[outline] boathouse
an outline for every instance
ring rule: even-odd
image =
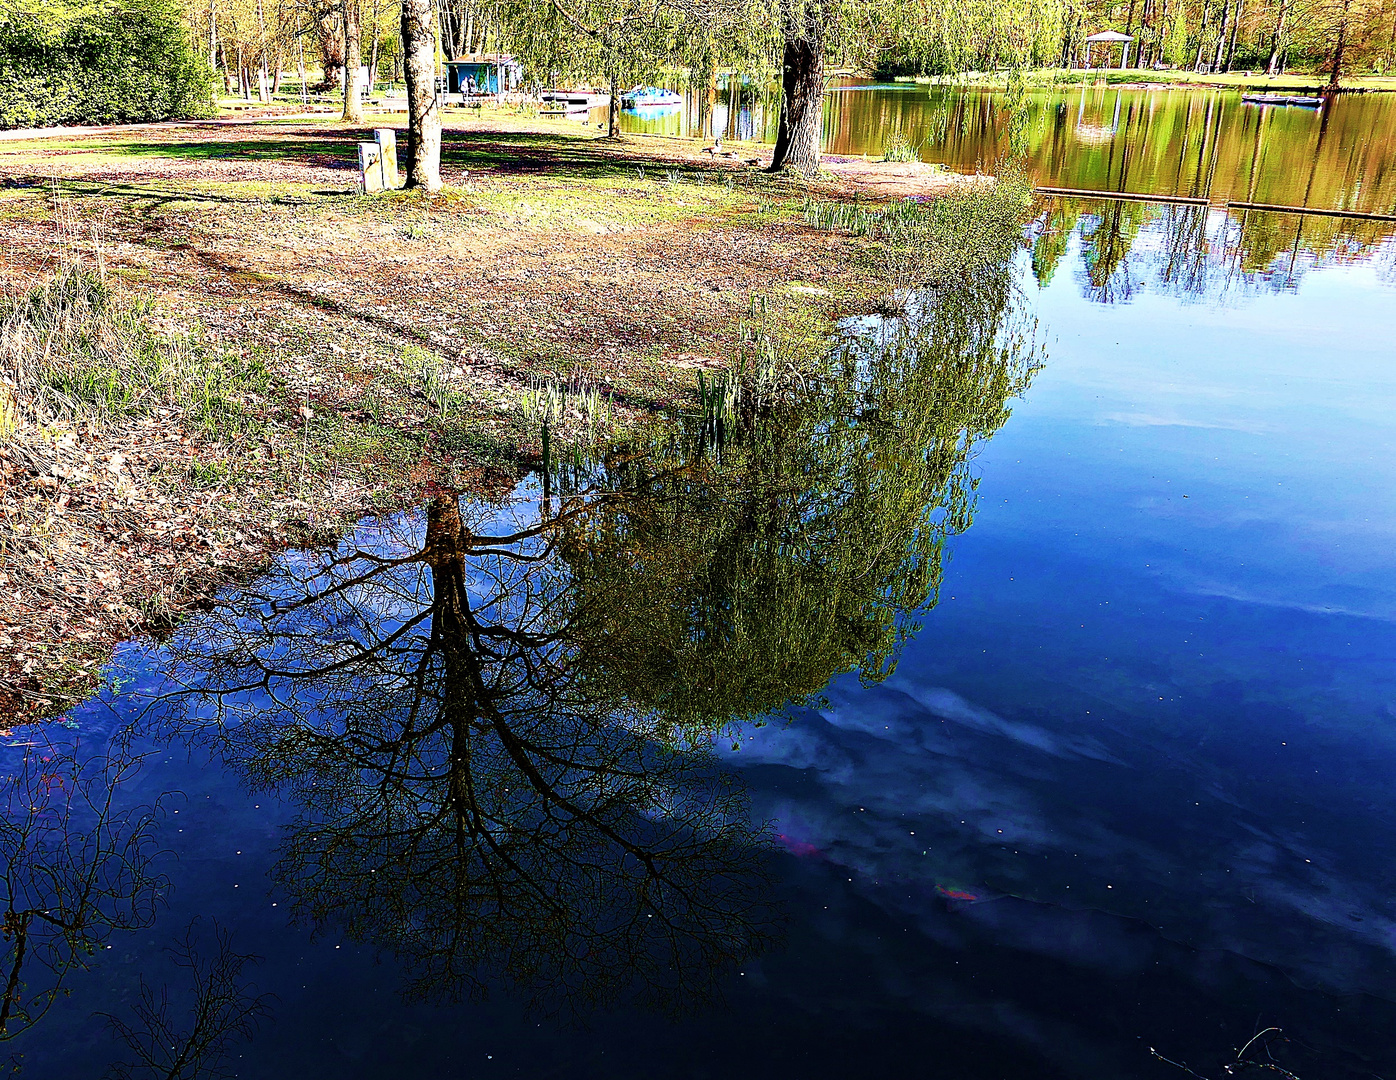
[[[518,88],[522,83],[522,66],[516,58],[507,54],[495,54],[446,61],[447,93],[471,96],[496,95]]]

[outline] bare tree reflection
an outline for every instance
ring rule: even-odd
[[[103,1014],[133,1055],[134,1060],[114,1062],[106,1074],[114,1080],[210,1080],[237,1075],[224,1061],[229,1045],[237,1040],[249,1041],[270,1010],[271,995],[260,994],[242,977],[245,968],[256,963],[259,958],[234,952],[230,933],[214,921],[212,925],[212,953],[200,942],[199,919],[194,919],[169,953],[175,966],[185,971],[192,984],[186,1022],[171,1000],[169,984],[162,984],[158,990],[142,976],[129,1021],[112,1014]]]
[[[436,998],[483,993],[493,972],[527,988],[544,1004],[591,1005],[633,987],[653,1002],[671,1006],[706,988],[729,965],[751,954],[770,930],[762,907],[757,858],[764,835],[747,822],[745,798],[734,782],[715,769],[705,741],[673,731],[589,686],[582,652],[602,644],[576,634],[587,614],[567,607],[564,576],[542,525],[486,534],[480,530],[485,508],[473,506],[469,525],[456,498],[440,497],[430,505],[421,537],[398,536],[398,555],[348,552],[323,574],[305,576],[289,569],[212,622],[183,658],[203,673],[192,701],[215,702],[225,757],[255,785],[285,790],[299,805],[275,872],[303,918],[392,951],[406,964],[411,995]],[[561,512],[561,520],[586,508],[581,502]]]
[[[152,870],[159,805],[120,809],[116,800],[119,788],[133,778],[142,761],[123,738],[116,740],[106,754],[86,756],[80,744],[38,743],[26,748],[4,778],[3,803],[0,807],[0,902],[3,906],[3,944],[0,948],[5,993],[0,1003],[0,1039],[13,1039],[40,1021],[62,992],[67,975],[90,965],[112,932],[145,928],[153,923],[167,881]]]

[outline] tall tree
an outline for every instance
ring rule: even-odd
[[[363,119],[362,99],[360,94],[361,44],[361,16],[359,0],[341,0],[341,18],[344,31],[345,53],[344,101],[342,121],[361,123]]]
[[[439,106],[435,89],[435,12],[432,0],[401,0],[401,33],[408,104],[407,187],[420,189],[433,193],[441,189],[440,167],[442,128]]]
[[[1327,87],[1329,91],[1338,89],[1345,59],[1352,11],[1352,0],[1337,0],[1334,13],[1334,43],[1333,50],[1327,62],[1329,77]]]
[[[819,171],[822,128],[826,33],[826,11],[823,0],[791,0],[783,14],[784,40],[782,46],[781,73],[781,111],[777,138],[770,167],[772,171],[788,169],[808,177]]]
[[[824,76],[831,61],[845,67],[887,69],[889,58],[895,70],[957,74],[970,69],[1016,69],[1032,63],[1051,63],[1068,45],[1063,29],[1074,13],[1062,0],[780,0],[781,116],[772,170],[788,169],[809,177],[819,170]]]

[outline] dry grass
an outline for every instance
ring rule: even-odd
[[[136,298],[109,277],[99,253],[81,254],[66,233],[57,270],[0,301],[0,709],[14,715],[53,713],[91,689],[113,639],[167,626],[188,604],[255,566],[267,548],[306,534],[305,520],[333,513],[335,498],[320,486],[288,499],[290,466],[260,454],[246,439],[260,423],[249,407],[266,380],[253,363],[203,347],[196,335],[170,326],[149,301]],[[213,482],[244,473],[237,490]]]
[[[0,303],[0,375],[17,410],[36,424],[110,423],[120,418],[167,408],[177,411],[185,425],[225,431],[242,413],[235,392],[251,385],[256,373],[240,367],[233,359],[202,349],[192,335],[161,328],[151,303],[127,296],[109,280],[102,263],[67,257],[58,270],[25,293]]]

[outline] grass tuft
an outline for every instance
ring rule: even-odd
[[[260,387],[265,375],[258,364],[204,348],[192,335],[161,325],[151,305],[115,287],[102,267],[74,257],[66,260],[59,270],[27,292],[0,302],[0,379],[6,390],[0,401],[0,427],[13,428],[22,413],[38,423],[111,420],[166,409],[194,427],[222,431],[243,426],[242,394]]]
[[[919,148],[901,131],[895,131],[884,140],[883,149],[884,160],[890,162],[912,162],[920,160]]]

